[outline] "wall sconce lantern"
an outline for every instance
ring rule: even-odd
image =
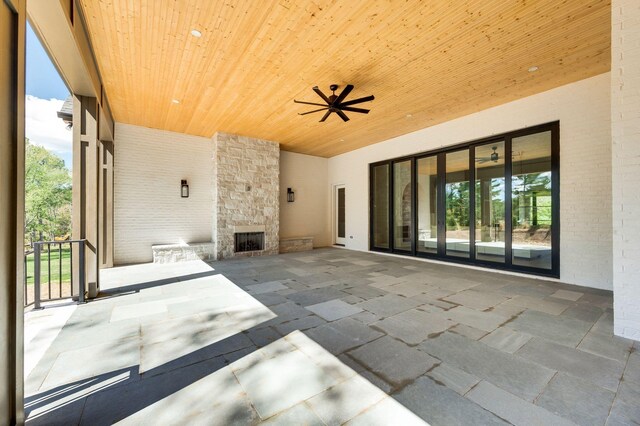
[[[290,202],[294,202],[294,193],[291,188],[287,188],[287,201]]]
[[[181,180],[181,197],[184,198],[188,198],[189,196],[189,187],[187,181],[188,180]]]

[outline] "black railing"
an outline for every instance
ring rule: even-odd
[[[33,243],[33,250],[25,253],[24,296],[25,306],[34,305],[34,309],[40,309],[43,302],[72,298],[77,299],[79,303],[84,303],[86,290],[84,265],[85,247],[85,240],[69,240],[67,241],[45,241]],[[78,257],[77,266],[78,285],[74,287],[74,255]]]

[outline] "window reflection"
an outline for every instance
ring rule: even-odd
[[[394,170],[394,248],[401,250],[411,250],[411,220],[412,212],[411,208],[412,198],[411,165],[411,161],[405,161],[403,162],[395,163],[393,168]]]
[[[437,253],[437,156],[422,158],[417,160],[417,189],[418,223],[418,240],[417,251],[425,253]]]
[[[551,269],[552,199],[551,164],[551,132],[544,132],[513,139],[512,146],[512,249],[512,261],[514,265]]]
[[[446,254],[451,256],[462,257],[469,257],[470,237],[469,230],[470,216],[469,167],[469,149],[446,154],[446,181],[445,194],[446,210],[445,214],[446,224]]]
[[[504,263],[505,259],[505,144],[503,140],[489,144],[475,147],[475,219],[476,223],[475,230],[475,240],[476,258],[479,260]]]

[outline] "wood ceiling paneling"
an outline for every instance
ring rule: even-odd
[[[109,99],[116,121],[208,137],[218,130],[281,142],[282,149],[329,157],[610,70],[610,0],[431,0],[310,1],[294,0],[145,0],[80,0]],[[349,99],[374,94],[374,102],[358,105],[372,110],[368,115],[348,113],[351,120],[345,123],[334,114],[325,123],[318,122],[322,114],[296,115],[312,108],[292,103],[294,99],[316,102],[320,100],[310,89],[317,84],[326,94],[331,83],[356,85]],[[201,39],[190,35],[192,28],[202,32]],[[540,69],[533,74],[526,70],[535,64]]]

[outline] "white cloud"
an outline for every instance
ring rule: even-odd
[[[57,115],[64,102],[63,100],[51,99],[47,100],[38,98],[27,94],[25,108],[25,128],[26,136],[32,143],[43,146],[49,150],[59,154],[70,154],[72,150],[72,131],[67,129],[65,124]]]

